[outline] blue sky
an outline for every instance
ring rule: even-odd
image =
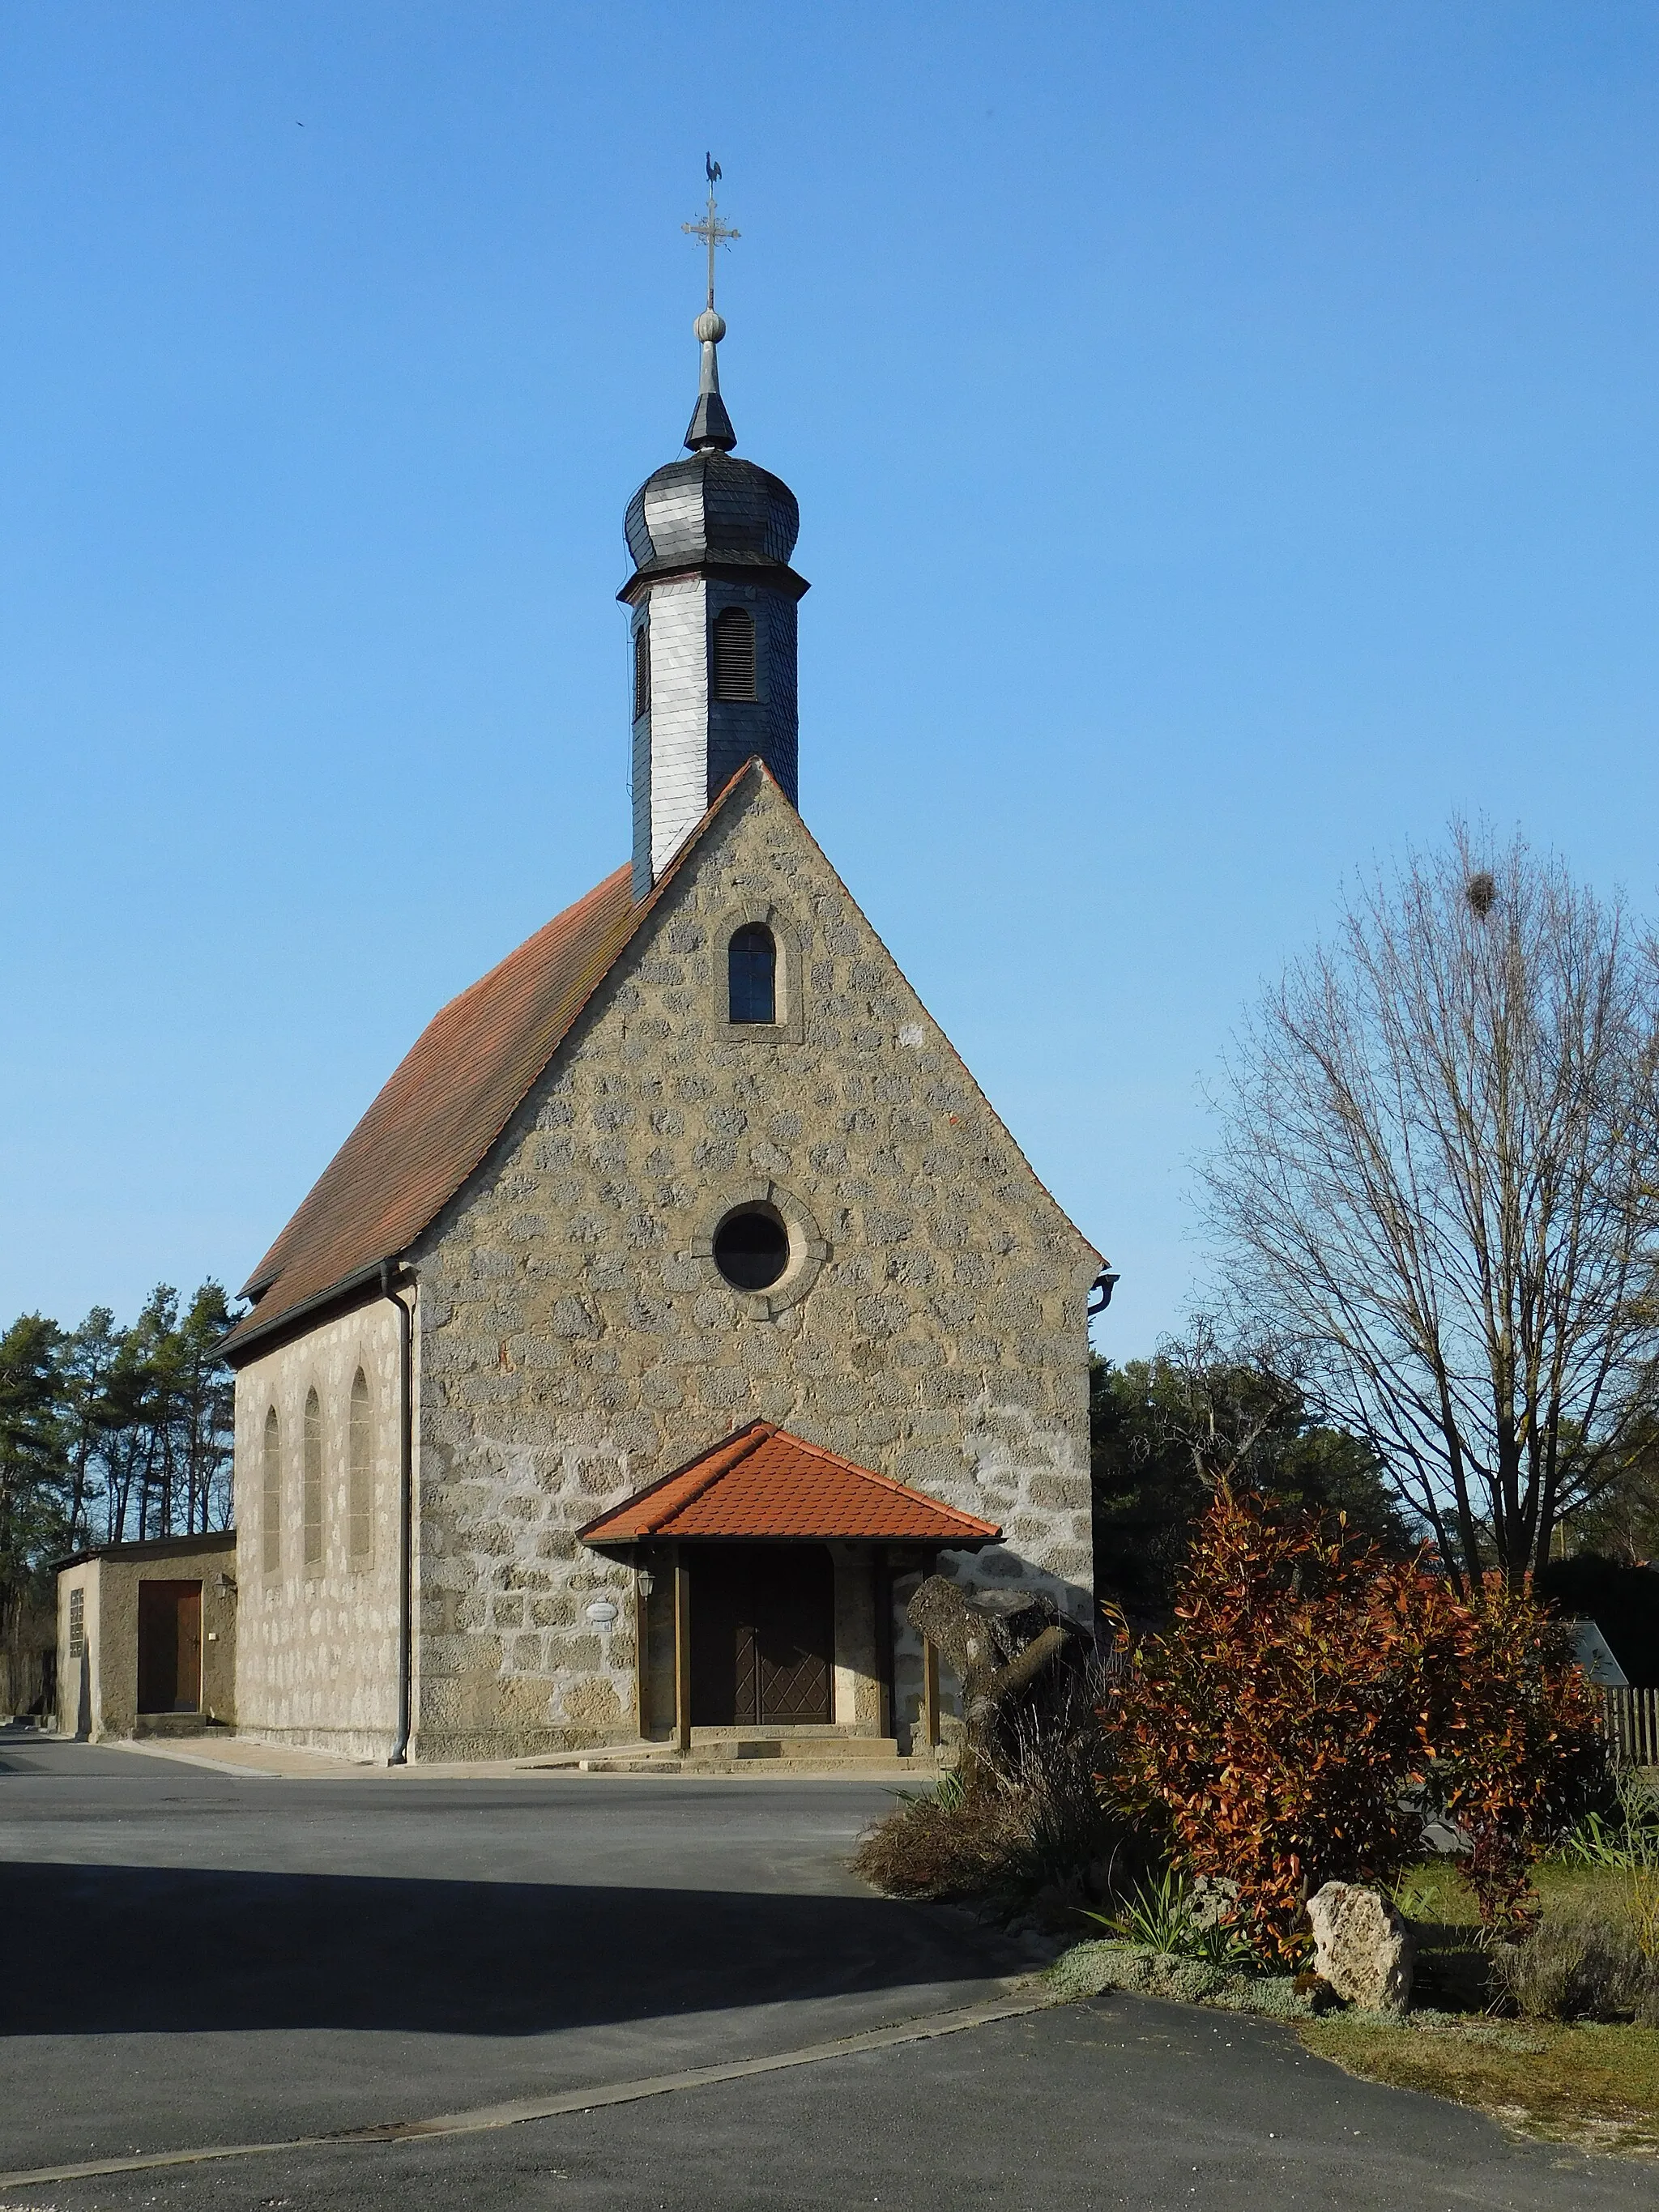
[[[742,241],[722,263],[723,376],[743,449],[786,477],[802,502],[802,811],[1060,1199],[1123,1273],[1104,1346],[1149,1350],[1202,1279],[1188,1164],[1207,1141],[1203,1084],[1258,982],[1327,925],[1345,873],[1466,811],[1515,824],[1650,910],[1658,869],[1655,271],[1659,15],[1642,5],[922,5],[185,4],[13,0],[0,14],[0,1312],[133,1311],[155,1280],[241,1279],[432,1010],[624,857],[628,829],[621,514],[636,482],[676,451],[695,390],[698,249],[681,234],[712,147]]]

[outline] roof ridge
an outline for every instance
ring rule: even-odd
[[[866,1467],[793,1432],[784,1431],[786,1434],[804,1450],[891,1491],[909,1497],[923,1497],[949,1513],[959,1510],[880,1470]],[[971,1519],[977,1517],[963,1515],[963,1518]]]
[[[639,1496],[643,1498],[678,1479],[684,1478],[702,1463],[708,1467],[702,1479],[676,1501],[673,1510],[677,1514],[690,1506],[717,1482],[730,1474],[765,1442],[780,1431],[779,1425],[762,1419],[750,1424],[689,1460]]]
[[[580,1540],[596,1544],[641,1541],[671,1530],[770,1443],[787,1447],[786,1462],[781,1469],[761,1468],[758,1480],[767,1486],[775,1474],[786,1498],[802,1478],[799,1468],[791,1469],[787,1460],[792,1455],[866,1492],[872,1490],[903,1501],[906,1507],[932,1516],[936,1528],[933,1541],[951,1534],[975,1545],[1000,1537],[998,1525],[799,1436],[775,1422],[760,1419],[708,1447],[653,1483],[594,1516],[578,1533]],[[693,1531],[688,1541],[708,1534]],[[889,1540],[905,1540],[895,1531]]]

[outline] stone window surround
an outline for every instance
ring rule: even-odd
[[[726,1039],[745,1039],[757,1042],[802,1042],[804,962],[801,934],[794,922],[774,901],[757,900],[735,904],[724,911],[710,933],[711,963],[710,987],[720,1011],[719,1025]],[[772,935],[776,951],[775,975],[775,1018],[772,1023],[733,1023],[730,1018],[728,959],[731,940],[740,928],[757,924],[765,927]]]
[[[330,1443],[344,1446],[338,1462],[346,1480],[346,1506],[343,1558],[344,1571],[352,1577],[371,1574],[376,1567],[375,1531],[380,1492],[380,1421],[368,1349],[359,1346],[352,1357],[353,1379],[362,1374],[368,1391],[369,1449],[368,1464],[370,1538],[368,1552],[353,1556],[349,1547],[350,1466],[350,1387],[347,1389],[343,1425],[321,1383],[309,1372],[303,1377],[304,1401],[314,1394],[317,1401],[322,1463],[321,1557],[307,1559],[304,1545],[304,1418],[299,1424],[301,1459],[299,1495],[301,1508],[297,1565],[302,1580],[309,1586],[331,1573],[330,1534],[338,1516],[330,1510]],[[282,1564],[264,1572],[280,1581],[287,1565],[288,1545],[283,1541]],[[261,1455],[261,1552],[263,1556],[264,1461]],[[281,1486],[283,1507],[289,1505],[289,1485],[285,1480]],[[278,1419],[279,1455],[282,1437],[289,1425]],[[277,1412],[273,1400],[267,1404],[270,1413]]]
[[[268,1401],[265,1415],[259,1427],[260,1453],[260,1553],[262,1574],[273,1579],[281,1577],[285,1547],[282,1535],[283,1504],[286,1488],[282,1471],[283,1425],[274,1399]]]
[[[806,1296],[831,1252],[811,1212],[799,1200],[771,1181],[760,1180],[729,1186],[714,1208],[706,1213],[690,1247],[691,1256],[706,1263],[712,1285],[733,1299],[744,1317],[772,1320]],[[713,1257],[714,1235],[722,1222],[733,1212],[754,1204],[770,1206],[784,1222],[789,1237],[790,1256],[781,1277],[764,1291],[747,1292],[735,1288],[720,1273]]]
[[[307,1571],[316,1568],[319,1580],[326,1566],[328,1526],[324,1404],[322,1394],[314,1382],[308,1387],[303,1404],[301,1425],[300,1539],[300,1565],[306,1580],[313,1579]],[[313,1503],[316,1507],[313,1532]],[[315,1551],[311,1547],[314,1532]]]
[[[376,1416],[374,1386],[369,1378],[368,1359],[359,1358],[347,1395],[345,1472],[346,1475],[346,1534],[345,1554],[348,1571],[355,1574],[368,1572],[374,1565],[376,1492]],[[357,1487],[360,1473],[364,1485],[367,1540],[362,1550],[354,1549],[357,1510]],[[361,1469],[357,1462],[357,1447],[361,1432],[365,1456]],[[357,1382],[362,1383],[361,1429],[359,1425]]]

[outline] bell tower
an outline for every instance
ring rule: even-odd
[[[708,302],[693,326],[701,348],[700,394],[684,442],[690,456],[659,469],[629,501],[624,530],[635,571],[618,595],[629,609],[629,670],[631,687],[634,895],[643,898],[720,789],[750,756],[762,757],[793,804],[798,804],[797,603],[809,586],[789,564],[800,526],[797,501],[781,479],[733,453],[737,440],[720,387],[718,350],[727,326],[714,306],[715,248],[737,233],[719,222],[714,192],[720,166],[709,161],[707,215],[684,228],[708,246]]]

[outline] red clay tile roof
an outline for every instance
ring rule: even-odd
[[[578,1532],[582,1540],[594,1547],[661,1538],[702,1540],[788,1539],[802,1540],[870,1539],[945,1544],[953,1548],[976,1548],[1000,1537],[1000,1528],[803,1440],[769,1421],[751,1425],[589,1523]]]
[[[234,1358],[274,1325],[346,1287],[371,1279],[378,1264],[406,1251],[479,1166],[591,998],[728,801],[750,775],[772,780],[764,763],[751,757],[723,787],[645,900],[634,902],[628,867],[620,869],[533,936],[435,1016],[324,1172],[240,1293],[258,1302],[225,1342]]]
[[[629,869],[625,866],[552,921],[435,1016],[380,1093],[244,1287],[243,1297],[264,1288],[258,1304],[227,1341],[232,1349],[275,1320],[404,1249],[423,1231],[482,1160],[625,945],[643,910],[633,899]]]
[[[365,1277],[412,1243],[480,1164],[590,999],[727,802],[751,774],[773,781],[765,763],[756,756],[729,778],[645,899],[635,903],[626,865],[556,917],[433,1018],[239,1294],[258,1302],[224,1342],[233,1353],[288,1315]]]

